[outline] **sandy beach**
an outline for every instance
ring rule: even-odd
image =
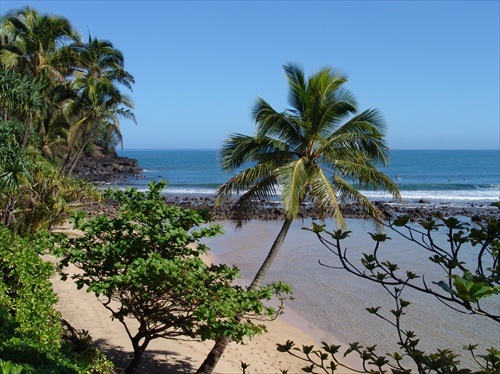
[[[289,355],[277,351],[276,344],[292,340],[298,344],[320,346],[321,341],[325,340],[332,344],[338,342],[334,337],[324,333],[288,307],[285,312],[286,316],[279,316],[277,320],[265,323],[268,329],[268,333],[246,340],[244,344],[231,343],[217,365],[215,373],[223,374],[242,373],[241,363],[250,364],[245,373],[279,373],[283,368],[289,373],[300,373],[304,362]],[[131,344],[123,326],[119,321],[111,319],[110,314],[99,302],[92,293],[87,293],[84,289],[78,290],[72,280],[62,281],[56,273],[51,280],[59,299],[56,307],[76,330],[88,330],[96,345],[114,362],[117,369],[125,369],[133,353]],[[195,341],[187,338],[183,340],[172,340],[158,339],[151,342],[144,355],[138,373],[146,374],[161,373],[194,373],[213,346],[213,341]],[[45,259],[56,263],[56,258],[46,254]],[[217,262],[216,257],[207,257],[206,262]],[[75,267],[69,267],[68,272],[78,271]],[[63,231],[70,232],[67,226]],[[350,372],[347,369],[338,373]]]

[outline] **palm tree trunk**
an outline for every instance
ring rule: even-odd
[[[260,287],[261,284],[271,266],[279,251],[283,243],[289,229],[294,219],[286,218],[281,229],[272,246],[267,256],[249,287],[249,290],[254,290]],[[217,340],[214,346],[196,373],[197,374],[211,374],[215,368],[215,367],[226,348],[231,341],[231,337],[223,336]],[[240,314],[237,318],[238,322],[243,318]]]
[[[24,135],[22,144],[23,148],[27,148],[29,135],[31,128],[32,120],[30,119],[28,119],[27,122]]]
[[[65,160],[61,169],[61,173],[64,175],[67,175],[66,171],[70,165],[71,159],[72,148],[69,148],[66,156]]]
[[[71,175],[81,155],[87,144],[86,140],[81,146],[78,151],[73,160],[69,169],[68,170],[66,175],[69,176]]]

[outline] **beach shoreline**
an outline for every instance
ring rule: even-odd
[[[422,200],[411,202],[381,201],[372,201],[373,205],[379,210],[383,219],[387,221],[402,215],[408,215],[413,220],[428,219],[439,213],[446,217],[463,217],[475,221],[486,218],[500,218],[500,207],[493,202],[488,204],[481,203],[477,204],[472,203],[456,204],[443,202],[434,203],[421,199]],[[214,221],[231,220],[232,216],[232,205],[235,199],[229,199],[216,206],[214,194],[172,194],[167,191],[162,194],[165,203],[187,209],[203,209],[209,211]],[[285,214],[279,201],[256,201],[248,214],[249,220],[272,221],[284,221]],[[92,203],[84,208],[92,215],[102,214],[109,215],[116,214],[118,206],[108,199],[101,203]],[[371,219],[365,213],[364,209],[355,203],[340,204],[341,211],[344,218]],[[297,219],[304,219],[308,218],[317,219],[321,216],[311,203],[302,203]]]
[[[367,312],[365,308],[381,306],[383,311],[391,308],[394,302],[385,291],[376,284],[362,280],[347,272],[327,267],[336,265],[335,256],[322,245],[313,233],[301,230],[305,227],[310,227],[312,219],[294,221],[285,241],[266,278],[265,283],[283,281],[291,286],[295,300],[285,305],[306,320],[305,324],[295,324],[319,340],[324,340],[315,334],[315,330],[327,335],[326,342],[330,344],[347,343],[358,341],[364,346],[377,345],[377,352],[382,353],[398,351],[397,334],[393,327]],[[468,316],[438,303],[430,296],[407,290],[404,297],[413,302],[402,322],[405,328],[416,332],[421,340],[421,348],[430,353],[437,349],[448,348],[459,354],[465,367],[476,367],[470,355],[461,349],[468,344],[478,344],[479,352],[485,352],[488,347],[498,347],[498,338],[494,333],[498,327],[495,323],[480,316]],[[252,279],[266,255],[281,226],[281,222],[256,220],[247,223],[242,230],[234,230],[234,226],[228,221],[222,221],[226,233],[218,238],[211,239],[207,243],[218,261],[239,267],[244,282]],[[427,253],[394,233],[388,233],[391,238],[379,248],[380,256],[400,265],[402,269],[409,269],[425,275],[428,282],[439,280],[440,274],[427,274],[434,271],[429,262]],[[359,219],[347,219],[351,236],[342,242],[342,247],[352,252],[351,260],[359,262],[363,252],[369,252],[374,245],[369,233],[377,229],[375,224]],[[436,242],[445,246],[446,238],[441,235],[435,235]],[[334,229],[334,222],[330,219],[326,223],[328,231]],[[329,266],[320,266],[319,261]],[[285,312],[284,320],[288,318]]]

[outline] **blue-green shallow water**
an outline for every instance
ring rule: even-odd
[[[396,330],[387,323],[365,311],[366,307],[381,306],[386,316],[395,303],[379,285],[360,279],[346,271],[329,268],[319,265],[318,260],[327,265],[339,266],[339,262],[329,250],[321,244],[314,234],[301,228],[311,226],[311,220],[295,220],[264,282],[283,281],[293,286],[295,300],[285,304],[321,330],[345,343],[359,341],[365,346],[377,344],[381,353],[398,351]],[[420,348],[434,352],[439,348],[449,348],[462,356],[461,361],[468,367],[475,367],[470,355],[462,350],[462,346],[479,343],[479,352],[485,353],[486,349],[492,346],[500,349],[500,330],[498,324],[481,316],[464,315],[445,306],[431,296],[407,289],[402,297],[412,302],[401,321],[404,330],[413,330],[421,340]],[[226,233],[222,236],[205,241],[219,262],[238,266],[244,279],[242,284],[248,284],[258,270],[283,223],[274,221],[251,221],[240,230],[234,230],[229,223],[224,223]],[[379,250],[380,258],[398,264],[401,269],[414,271],[419,274],[425,274],[426,281],[432,287],[432,282],[446,279],[439,267],[428,260],[429,253],[391,232],[387,232],[392,239],[384,243]],[[359,219],[347,219],[352,234],[343,243],[343,248],[348,248],[353,263],[359,264],[363,252],[370,252],[373,248],[373,242],[367,233],[376,231],[372,225]],[[500,307],[500,299],[498,295],[487,300],[493,310]],[[444,236],[438,234],[434,237],[439,245],[446,245]],[[473,258],[472,251],[465,250],[463,258],[469,261]],[[327,227],[333,230],[333,221],[326,220]]]
[[[405,201],[409,203],[423,199],[435,203],[464,204],[488,204],[500,199],[500,152],[496,150],[468,151],[430,151],[394,150],[391,154],[389,167],[381,169],[397,183]],[[119,152],[120,155],[137,159],[144,170],[143,176],[140,180],[132,176],[125,182],[118,183],[118,187],[131,186],[143,189],[147,188],[148,181],[164,179],[169,182],[167,193],[172,194],[190,195],[213,194],[218,186],[226,181],[231,175],[222,171],[217,163],[217,150],[128,150]],[[389,196],[380,191],[362,191],[366,196],[373,200],[391,200]]]

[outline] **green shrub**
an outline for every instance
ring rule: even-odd
[[[53,308],[58,299],[52,288],[49,278],[53,271],[52,263],[41,261],[38,255],[48,244],[42,237],[22,238],[0,225],[0,373],[45,373],[49,374],[78,373],[109,373],[111,366],[102,353],[92,347],[90,338],[81,340],[88,342],[85,351],[77,352],[70,343],[60,341],[63,332],[60,313]]]

